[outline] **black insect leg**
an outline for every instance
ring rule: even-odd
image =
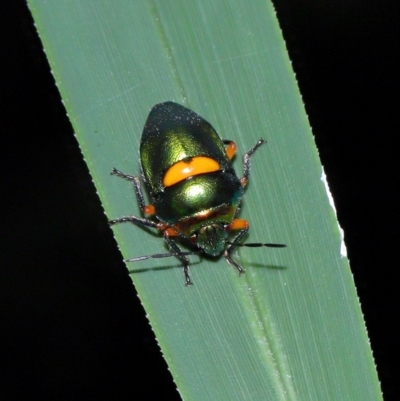
[[[156,228],[158,228],[156,223],[153,221],[148,219],[135,216],[131,215],[133,216],[128,216],[122,217],[117,219],[109,220],[109,224],[111,225],[128,222],[142,226]]]
[[[236,247],[240,245],[240,242],[247,233],[250,230],[247,228],[243,228],[245,229],[240,230],[238,234],[237,235],[228,246],[224,252],[224,257],[226,258],[227,262],[233,266],[238,270],[239,274],[240,275],[244,273],[245,271],[242,266],[241,266],[235,261],[233,259],[231,255],[235,249]]]
[[[263,145],[266,141],[262,139],[260,139],[253,148],[248,151],[248,152],[244,154],[243,159],[243,169],[244,175],[242,179],[241,180],[243,186],[246,186],[249,180],[250,170],[251,163],[250,158],[259,147]]]
[[[125,174],[115,168],[114,167],[111,173],[111,174],[120,177],[129,181],[133,184],[137,200],[139,204],[141,211],[143,212],[145,206],[145,202],[141,187],[140,177]]]
[[[136,177],[131,175],[128,175],[122,172],[115,168],[114,167],[110,175],[115,175],[122,178],[127,180],[133,182]]]
[[[165,241],[171,253],[173,253],[179,260],[183,265],[184,271],[185,281],[185,285],[188,286],[193,284],[190,278],[189,271],[189,259],[183,254],[181,250],[173,239],[169,237],[165,236],[164,237]]]
[[[141,190],[140,183],[140,178],[135,176],[125,174],[113,167],[111,174],[122,178],[133,183],[137,199],[139,204],[142,211],[145,205],[144,198]],[[156,223],[154,221],[144,218],[135,216],[127,216],[117,219],[109,220],[109,224],[111,225],[128,222],[142,226],[156,228],[158,228]]]

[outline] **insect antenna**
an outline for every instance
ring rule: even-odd
[[[197,251],[193,251],[174,253],[165,253],[159,254],[147,255],[126,259],[125,262],[136,262],[146,260],[152,258],[157,259],[162,258],[166,258],[170,257],[196,255],[204,253],[203,249]],[[279,248],[283,248],[287,246],[285,244],[265,243],[252,243],[236,244],[232,242],[227,242],[227,244],[243,247],[264,247]]]
[[[239,243],[227,242],[228,244],[236,246],[245,247],[264,247],[279,248],[283,248],[287,246],[284,244],[266,243],[245,243],[241,244]]]

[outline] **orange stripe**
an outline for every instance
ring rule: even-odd
[[[188,161],[180,161],[175,164],[168,169],[164,176],[163,181],[163,185],[167,187],[171,186],[189,177],[201,174],[219,171],[220,167],[219,163],[213,159],[203,156],[197,156]]]

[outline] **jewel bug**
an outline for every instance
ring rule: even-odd
[[[210,123],[194,112],[179,104],[169,101],[154,106],[151,110],[144,127],[140,144],[141,176],[151,200],[151,205],[146,205],[142,191],[140,177],[125,174],[114,168],[111,174],[126,179],[133,184],[137,199],[144,217],[128,216],[108,221],[111,225],[128,222],[141,226],[155,228],[161,232],[170,253],[149,255],[128,259],[129,262],[174,256],[183,264],[186,285],[191,285],[188,255],[201,253],[214,257],[221,255],[242,274],[245,270],[231,257],[236,246],[251,246],[285,247],[281,244],[240,244],[250,228],[247,220],[237,218],[242,197],[250,176],[250,158],[266,141],[260,139],[243,157],[243,178],[238,178],[232,166],[232,160],[236,152],[236,144],[230,140],[222,140]],[[177,243],[181,240],[186,240],[198,249],[192,252],[182,252]],[[231,233],[236,233],[230,242],[228,238]]]

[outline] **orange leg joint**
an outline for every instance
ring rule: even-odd
[[[172,227],[167,227],[163,232],[163,236],[166,237],[173,237],[180,236],[180,234],[177,230]]]
[[[231,141],[226,147],[225,150],[227,155],[229,159],[232,159],[236,153],[237,149],[237,146],[235,142]]]
[[[146,215],[154,215],[155,213],[155,207],[152,205],[148,205],[143,207],[143,213]]]
[[[248,230],[249,228],[249,223],[247,220],[241,219],[234,219],[230,225],[228,227],[229,230],[241,230],[245,229]]]

